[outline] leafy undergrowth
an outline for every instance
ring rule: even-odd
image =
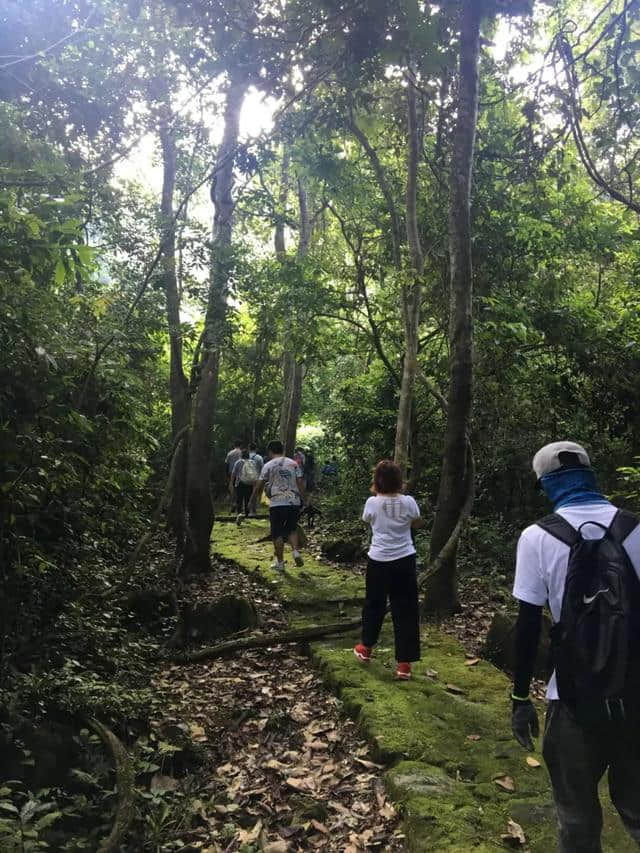
[[[357,666],[351,652],[352,641],[343,637],[313,645],[313,657],[325,681],[332,687],[373,748],[374,758],[390,768],[386,774],[386,786],[403,815],[408,848],[413,851],[490,851],[501,847],[543,852],[556,846],[555,818],[548,777],[539,754],[528,755],[515,743],[510,732],[509,681],[505,675],[464,647],[454,635],[461,637],[475,650],[478,646],[477,629],[484,635],[494,609],[507,595],[502,589],[499,602],[492,594],[492,578],[486,583],[470,578],[463,590],[468,609],[443,629],[429,627],[423,635],[423,660],[414,667],[414,680],[404,685],[393,682],[393,650],[390,626],[385,627],[373,661],[366,667]],[[624,853],[635,849],[605,796],[604,850]],[[243,543],[235,528],[216,540],[216,550],[233,558],[248,571],[256,571],[256,554],[242,557]],[[294,619],[296,605],[307,606],[306,580],[289,571],[286,583],[287,606]],[[268,568],[269,544],[257,572],[277,589],[279,580],[272,578]],[[324,573],[352,580],[356,571],[324,565]],[[316,560],[308,559],[304,569],[315,567]],[[252,529],[259,537],[260,525],[255,522]]]

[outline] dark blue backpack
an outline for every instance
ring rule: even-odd
[[[551,631],[552,651],[560,699],[573,706],[583,719],[625,719],[627,706],[640,703],[640,581],[622,544],[639,522],[635,515],[619,509],[608,529],[597,522],[585,521],[577,530],[557,513],[536,522],[540,527],[571,548],[570,552],[560,618]],[[581,533],[583,527],[595,524],[606,531],[601,539],[584,539]]]

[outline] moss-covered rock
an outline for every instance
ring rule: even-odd
[[[362,543],[359,539],[331,539],[321,542],[321,548],[322,554],[329,559],[340,562],[349,563],[362,559],[365,553],[365,549]]]
[[[504,671],[513,672],[515,664],[515,634],[516,616],[498,610],[494,616],[481,655]],[[551,639],[550,635],[551,625],[550,619],[545,615],[542,622],[540,640],[535,665],[534,674],[537,678],[548,679],[551,673]]]

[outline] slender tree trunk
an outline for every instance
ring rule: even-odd
[[[479,43],[481,9],[476,0],[463,0],[461,18],[460,59],[457,120],[453,139],[449,215],[450,288],[450,359],[448,409],[444,451],[437,508],[431,539],[431,555],[434,560],[448,541],[457,524],[469,492],[469,479],[472,468],[468,463],[468,435],[472,405],[473,322],[472,317],[472,269],[470,203],[471,178],[477,114]],[[445,615],[458,609],[456,547],[429,578],[426,588],[425,611],[433,615]]]
[[[286,144],[283,149],[281,167],[281,176],[278,200],[279,204],[279,218],[276,223],[274,235],[274,244],[276,255],[281,261],[284,259],[286,251],[285,238],[285,215],[288,199],[290,178],[289,173],[289,151]]]
[[[406,224],[407,244],[410,252],[412,283],[403,285],[402,294],[402,309],[405,337],[405,348],[396,429],[394,461],[400,466],[404,479],[407,473],[408,455],[411,431],[413,391],[417,366],[421,294],[421,284],[424,267],[424,262],[417,221],[418,157],[418,127],[416,107],[416,91],[412,80],[409,80],[407,90],[407,120],[408,125],[407,144]]]
[[[170,352],[170,366],[169,389],[170,394],[173,438],[188,424],[189,410],[188,383],[183,366],[183,351],[180,321],[180,299],[176,271],[176,226],[173,207],[176,175],[176,150],[174,136],[169,126],[170,112],[169,107],[164,107],[159,132],[163,162],[163,178],[161,202],[162,234],[163,255],[162,260],[163,282],[165,293]]]
[[[246,87],[245,82],[232,80],[226,96],[225,127],[217,158],[217,169],[212,191],[215,209],[213,231],[212,263],[200,361],[200,376],[194,404],[187,464],[187,534],[182,569],[183,573],[208,571],[210,567],[210,538],[213,525],[213,505],[210,487],[210,460],[211,434],[215,420],[220,360],[225,328],[229,279],[232,263],[231,249],[234,202],[232,196],[234,157],[238,141],[240,112]]]
[[[302,397],[302,387],[304,376],[304,363],[298,360],[295,353],[288,348],[285,341],[285,350],[283,356],[283,396],[280,421],[280,439],[283,443],[285,455],[292,456],[295,448],[297,431]],[[299,240],[297,254],[299,260],[303,260],[308,253],[311,236],[308,210],[307,195],[302,181],[298,178],[299,226]],[[284,333],[289,337],[291,330],[291,320],[289,319]]]

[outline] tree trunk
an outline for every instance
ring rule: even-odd
[[[283,443],[285,455],[292,456],[296,445],[296,438],[302,395],[302,386],[304,375],[304,365],[298,361],[292,352],[286,351],[283,356],[284,389],[280,423],[280,439]]]
[[[450,357],[448,409],[444,451],[437,508],[431,539],[431,556],[433,561],[449,539],[457,524],[469,492],[471,471],[468,461],[467,446],[472,403],[473,322],[472,317],[472,269],[470,207],[471,178],[477,114],[479,43],[481,6],[474,0],[463,0],[461,17],[460,58],[457,119],[453,139],[449,212],[450,291]],[[429,577],[426,587],[425,611],[432,615],[446,615],[458,609],[457,574],[457,547],[440,564],[437,571]]]
[[[161,202],[162,234],[163,255],[162,260],[163,279],[170,349],[170,370],[169,387],[172,421],[172,434],[174,438],[188,422],[188,384],[183,367],[182,339],[180,321],[180,300],[176,272],[176,228],[173,205],[176,175],[176,150],[174,136],[169,126],[170,110],[165,106],[159,131],[163,160],[163,178]]]
[[[226,98],[224,134],[218,150],[212,193],[215,209],[213,228],[212,264],[200,360],[200,377],[194,404],[187,462],[187,532],[182,567],[182,573],[209,571],[210,567],[210,538],[213,525],[213,506],[210,485],[210,461],[211,435],[215,419],[221,349],[223,344],[227,307],[228,285],[233,259],[231,247],[234,203],[232,195],[234,159],[238,141],[240,113],[246,87],[245,82],[231,80]]]
[[[276,255],[280,260],[283,260],[286,252],[285,237],[285,217],[289,191],[289,151],[286,144],[283,149],[281,167],[281,176],[278,200],[279,204],[279,217],[276,222],[274,236],[274,244]]]
[[[295,353],[288,349],[285,341],[285,350],[283,354],[283,396],[280,421],[280,439],[283,443],[285,455],[292,456],[295,448],[297,431],[302,397],[302,385],[304,377],[304,364],[296,358]],[[297,254],[299,260],[304,259],[308,253],[311,235],[306,191],[302,182],[298,177],[299,225],[299,239]],[[288,320],[285,335],[290,336],[292,321]],[[284,163],[283,165],[283,181],[284,179]]]
[[[406,226],[408,248],[410,253],[412,282],[402,286],[402,309],[405,337],[405,348],[396,429],[394,461],[401,467],[403,478],[406,478],[411,427],[413,391],[417,365],[421,294],[421,284],[424,266],[424,260],[420,240],[417,218],[418,158],[418,126],[416,108],[416,91],[413,81],[409,78],[407,90],[407,114],[408,124],[407,147]]]

